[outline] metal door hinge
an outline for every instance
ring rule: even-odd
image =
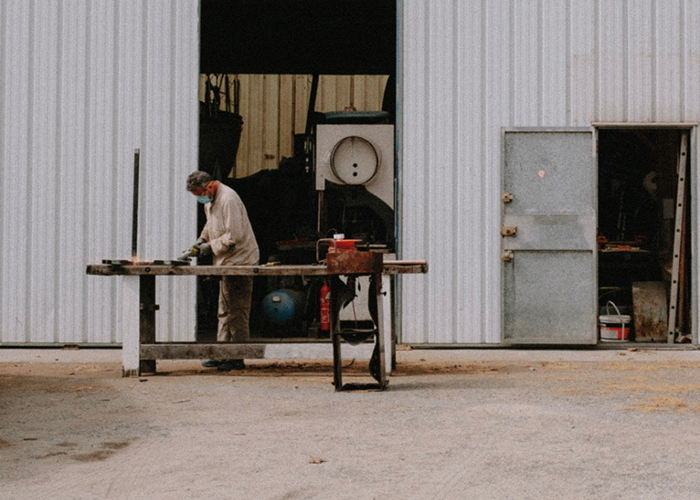
[[[502,236],[515,236],[517,231],[517,226],[503,226],[501,232]]]
[[[513,198],[511,193],[507,192],[502,194],[502,201],[505,203],[509,203],[511,202]]]
[[[507,251],[503,251],[502,256],[502,260],[506,262],[509,262],[513,260],[513,252],[509,250],[505,250]]]

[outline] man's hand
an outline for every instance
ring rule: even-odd
[[[204,240],[200,238],[195,244],[193,248],[197,249],[197,257],[205,257],[211,254],[212,253],[210,245]]]

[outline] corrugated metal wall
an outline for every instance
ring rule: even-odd
[[[195,238],[196,221],[195,204],[184,188],[184,179],[197,165],[198,0],[65,0],[61,1],[3,0],[0,4],[0,146],[0,184],[3,194],[0,207],[2,261],[0,265],[0,341],[4,343],[112,343],[122,341],[115,322],[120,300],[117,278],[86,277],[85,266],[108,258],[128,258],[131,253],[131,217],[134,149],[141,148],[139,259],[173,258]],[[194,337],[194,281],[185,279],[174,287],[172,280],[159,280],[158,295],[162,312],[157,335],[162,339],[190,339]]]
[[[403,277],[402,323],[404,343],[500,343],[500,241],[501,127],[556,127],[587,126],[592,122],[662,122],[696,121],[700,120],[700,0],[470,0],[407,0],[400,4],[402,80],[401,193],[401,257],[427,259],[431,267],[428,276]]]
[[[198,0],[55,0],[5,0],[0,3],[0,182],[3,192],[0,208],[2,261],[0,265],[0,340],[4,343],[82,342],[109,343],[121,341],[115,327],[120,298],[117,279],[85,276],[85,265],[106,258],[120,258],[129,255],[133,150],[143,151],[139,258],[172,258],[194,237],[195,206],[183,188],[183,178],[197,163]],[[586,126],[593,121],[697,121],[700,117],[700,0],[406,0],[399,3],[402,119],[400,125],[402,257],[428,259],[429,275],[403,277],[402,341],[420,343],[491,343],[500,341],[500,127],[533,126]],[[192,339],[194,282],[184,278],[182,283],[159,279],[159,339]]]
[[[236,160],[236,177],[244,177],[265,169],[276,169],[282,157],[293,157],[293,134],[304,134],[312,82],[312,75],[285,75],[242,74],[229,76],[229,95],[233,101],[234,80],[240,82],[240,113],[243,119],[243,126],[240,144]],[[381,110],[384,91],[388,77],[384,75],[320,75],[315,111],[322,112],[343,110],[348,106],[353,106],[359,111],[370,111]],[[199,99],[204,103],[206,76],[200,75]],[[216,75],[215,84],[225,89],[226,84],[223,75]],[[223,98],[219,109],[226,110],[226,102]]]

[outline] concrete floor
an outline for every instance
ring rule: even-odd
[[[202,368],[197,361],[159,361],[157,376],[121,378],[120,350],[0,349],[0,498],[138,499],[143,498],[338,499],[475,498],[479,499],[698,498],[697,448],[700,443],[700,350],[525,350],[503,349],[442,350],[399,350],[397,368],[385,392],[335,393],[332,387],[332,360],[252,360],[245,371],[224,373]],[[345,381],[368,381],[366,360],[345,359]]]

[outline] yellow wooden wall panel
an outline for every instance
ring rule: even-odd
[[[320,97],[320,101],[317,101],[318,106],[316,110],[321,112],[335,110],[337,97],[336,86],[336,77],[333,75],[321,75],[320,79],[318,92]]]
[[[277,168],[282,157],[292,157],[294,134],[304,134],[312,81],[311,75],[262,75],[242,74],[228,76],[231,82],[237,79],[240,83],[240,96],[239,109],[244,123],[236,163],[236,177],[244,177],[265,169]],[[316,103],[316,112],[341,111],[352,105],[359,111],[381,110],[384,90],[388,76],[382,75],[321,75]],[[200,75],[200,100],[204,100],[205,75]],[[220,110],[225,110],[225,103],[222,99]],[[218,80],[224,82],[223,76]]]
[[[380,84],[379,79],[373,78],[375,79],[368,79],[365,91],[365,98],[366,104],[372,104],[378,106],[374,109],[381,109],[382,100],[383,96],[383,92],[379,92]]]
[[[279,144],[280,122],[280,111],[279,107],[280,99],[280,75],[263,75],[263,112],[262,135],[263,144],[261,162],[262,169],[276,169],[279,163]]]
[[[249,147],[247,164],[237,164],[237,177],[245,177],[263,169],[262,159],[264,154],[263,149],[264,125],[264,75],[250,75],[249,84],[249,110],[247,115],[242,115],[245,123],[247,120],[247,128],[244,122],[243,131],[248,133],[247,143]]]
[[[293,87],[294,79],[293,75],[281,75],[280,79],[279,100],[279,134],[278,139],[279,145],[278,149],[279,159],[281,162],[282,157],[289,157],[293,156],[293,140],[295,119],[294,118],[294,91]]]
[[[236,176],[240,178],[243,165],[249,165],[249,154],[250,150],[249,137],[250,136],[248,118],[250,114],[250,100],[249,96],[250,92],[250,75],[242,75],[237,79],[240,83],[239,106],[239,112],[243,118],[242,129],[236,160]]]
[[[353,105],[352,86],[352,76],[346,75],[335,76],[336,99],[334,109],[326,111],[341,111],[348,107]]]
[[[294,132],[297,134],[305,134],[306,118],[308,110],[308,103],[311,90],[312,77],[309,75],[295,75],[294,80],[294,98],[295,102],[294,107]]]
[[[367,77],[364,75],[358,75],[353,78],[353,94],[352,98],[353,104],[358,111],[364,111],[368,110],[366,104],[366,97],[365,93],[366,85],[366,81]]]

